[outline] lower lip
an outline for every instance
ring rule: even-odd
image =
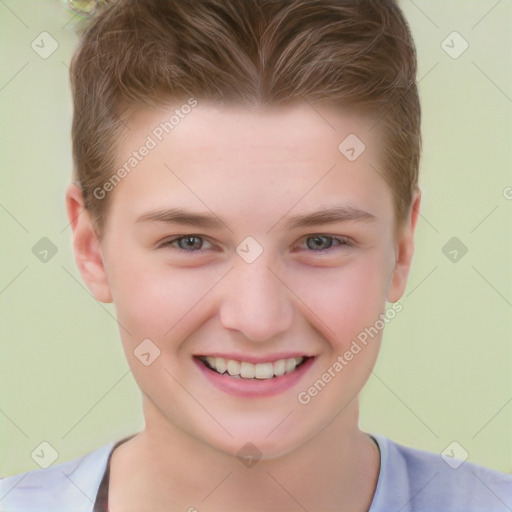
[[[267,397],[279,394],[293,387],[305,374],[311,367],[315,360],[314,356],[310,358],[292,372],[278,377],[274,377],[270,379],[251,379],[235,378],[225,374],[222,375],[210,369],[197,358],[194,358],[195,363],[206,378],[217,388],[226,393],[240,397]]]

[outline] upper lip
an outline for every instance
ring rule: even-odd
[[[253,363],[253,364],[273,362],[283,359],[297,358],[301,357],[305,358],[314,357],[303,352],[295,352],[284,352],[266,355],[267,356],[260,356],[236,353],[231,353],[227,354],[223,353],[212,352],[201,354],[196,354],[195,357],[205,358],[206,357],[219,357],[228,360],[233,360]]]

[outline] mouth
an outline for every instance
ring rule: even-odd
[[[284,376],[295,372],[313,357],[303,356],[280,359],[270,362],[252,363],[247,361],[243,361],[210,356],[196,356],[199,361],[208,369],[220,375],[227,376],[235,379],[252,380],[260,380],[260,381],[277,379]]]

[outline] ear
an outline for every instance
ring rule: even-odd
[[[67,188],[66,195],[66,207],[68,216],[73,232],[73,246],[77,265],[83,279],[88,288],[96,299],[101,302],[107,303],[112,302],[112,297],[102,256],[101,251],[100,241],[93,224],[89,211],[85,208],[82,191],[76,184],[72,184]]]
[[[408,217],[398,235],[396,245],[396,259],[392,274],[387,297],[389,302],[397,302],[402,296],[405,290],[414,252],[414,235],[419,213],[421,198],[421,193],[419,189],[414,194],[410,211]]]

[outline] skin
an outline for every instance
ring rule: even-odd
[[[98,301],[115,303],[124,350],[134,377],[142,392],[145,429],[113,452],[108,503],[111,511],[176,510],[221,511],[369,510],[380,470],[379,452],[372,440],[358,428],[358,395],[372,371],[381,343],[381,331],[305,406],[296,397],[311,386],[350,346],[351,342],[385,312],[387,301],[397,302],[404,292],[412,258],[420,195],[417,191],[410,214],[396,235],[392,191],[380,175],[379,135],[370,117],[338,108],[297,104],[279,108],[248,109],[201,103],[110,192],[110,205],[103,236],[99,240],[77,185],[69,186],[66,197],[68,214],[73,226],[76,261],[84,280]],[[311,367],[293,387],[275,396],[246,398],[230,395],[209,384],[192,356],[236,353],[264,357],[284,351],[316,356]],[[119,167],[173,109],[139,110],[128,119],[130,130],[118,150]],[[372,220],[346,220],[290,229],[285,226],[289,218],[336,206],[351,207],[370,213]],[[180,207],[224,220],[219,228],[137,220],[148,212]],[[349,134],[356,134],[367,147],[352,163],[337,148]],[[148,337],[160,349],[160,356],[146,367],[133,354],[137,346]],[[246,263],[235,250],[248,235],[254,238],[264,251],[253,263]],[[262,453],[262,459],[249,469],[235,456],[248,441]],[[203,237],[192,241],[195,252],[173,240],[188,235]],[[320,246],[311,246],[311,237],[320,236]]]

